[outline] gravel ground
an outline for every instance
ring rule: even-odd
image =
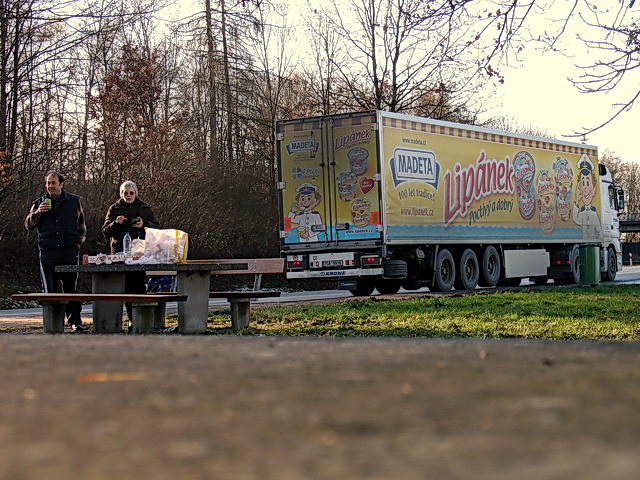
[[[257,479],[547,479],[636,479],[640,468],[640,342],[563,342],[515,340],[359,339],[157,335],[144,337],[88,335],[28,335],[1,333],[0,342],[0,479]]]

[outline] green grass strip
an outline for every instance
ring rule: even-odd
[[[253,335],[318,336],[370,336],[504,338],[640,340],[640,285],[529,289],[462,296],[426,296],[418,294],[411,298],[388,300],[372,298],[365,300],[352,300],[332,305],[270,307],[253,309],[250,327],[239,333]],[[228,333],[229,313],[218,312],[210,316],[210,332]]]

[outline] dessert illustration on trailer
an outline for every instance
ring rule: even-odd
[[[357,147],[350,150],[347,154],[349,161],[350,169],[353,174],[357,176],[363,175],[366,172],[368,164],[368,158],[369,154],[367,150],[361,147]]]
[[[369,201],[365,198],[356,198],[351,204],[351,213],[353,224],[357,227],[363,227],[369,224],[370,220],[370,215],[371,205]]]
[[[539,171],[536,184],[539,222],[540,227],[544,233],[553,233],[555,222],[555,181],[549,170],[544,169]]]
[[[301,242],[316,242],[320,233],[323,233],[323,222],[320,213],[313,209],[319,204],[321,199],[321,195],[317,186],[308,182],[304,182],[296,188],[296,195],[295,200],[290,210],[287,215],[291,220],[292,226],[297,224],[297,233]],[[314,226],[318,228],[314,231]]]
[[[573,177],[573,171],[568,161],[562,157],[556,157],[556,160],[553,165],[556,189],[556,210],[562,221],[568,221],[571,216],[571,204]]]
[[[514,170],[516,193],[519,211],[522,218],[526,220],[532,219],[534,215],[536,207],[536,197],[534,179],[536,168],[533,157],[527,151],[520,151],[514,158]]]
[[[343,172],[338,175],[337,179],[338,189],[338,193],[341,200],[346,201],[351,201],[355,198],[357,191],[357,177],[351,172]]]

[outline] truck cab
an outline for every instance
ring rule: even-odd
[[[614,184],[611,173],[607,167],[603,164],[599,164],[600,184],[600,191],[602,210],[602,236],[600,262],[600,269],[603,280],[612,281],[616,278],[616,272],[622,270],[622,252],[620,238],[620,227],[618,213],[624,209],[624,193],[622,189]]]

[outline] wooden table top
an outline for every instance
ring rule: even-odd
[[[101,273],[121,272],[144,271],[184,271],[188,272],[226,270],[247,270],[248,263],[240,261],[236,263],[219,262],[214,261],[203,263],[183,263],[161,264],[130,264],[122,263],[100,264],[62,265],[55,268],[56,272]]]

